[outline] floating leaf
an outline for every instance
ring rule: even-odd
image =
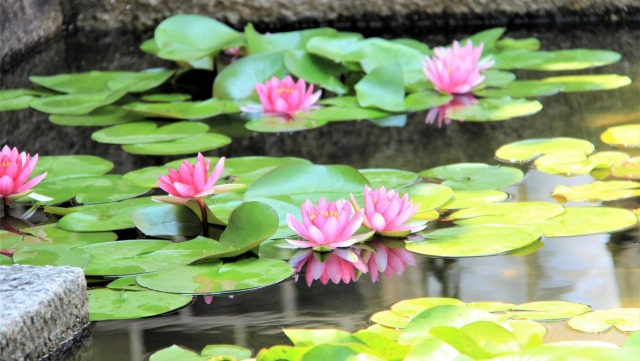
[[[133,212],[138,209],[158,204],[152,201],[150,197],[143,198],[136,198],[119,202],[76,207],[68,214],[61,218],[58,223],[58,227],[69,231],[84,232],[109,231],[135,227],[131,218]],[[44,212],[56,213],[53,208],[47,207]]]
[[[546,96],[554,95],[563,90],[563,85],[561,84],[550,83],[534,80],[524,80],[522,81],[515,81],[507,83],[497,88],[485,88],[473,91],[474,95],[485,97],[507,97],[524,98]]]
[[[611,169],[611,174],[615,177],[631,179],[640,179],[640,157],[634,157],[626,161],[613,165]]]
[[[142,120],[143,116],[137,114],[129,111],[118,106],[107,105],[96,109],[85,115],[50,115],[49,120],[54,124],[70,126],[107,126],[127,123],[130,122]]]
[[[119,278],[109,283],[108,283],[106,287],[111,289],[118,290],[129,290],[144,291],[149,290],[138,285],[135,280],[135,276],[127,276]]]
[[[4,255],[0,254],[0,266],[9,266],[14,264],[12,258]]]
[[[495,155],[498,160],[514,163],[521,163],[528,162],[542,155],[550,152],[567,150],[580,151],[587,155],[593,152],[595,147],[591,142],[580,139],[564,137],[556,138],[544,138],[530,139],[518,141],[504,145],[496,150]]]
[[[135,197],[143,194],[149,191],[149,188],[137,186],[124,181],[120,175],[73,175],[54,178],[47,178],[36,186],[34,190],[40,194],[46,195],[52,199],[40,202],[42,204],[55,204],[64,202],[74,197],[78,203],[101,203],[118,201]]]
[[[508,313],[513,318],[536,320],[546,320],[544,321],[565,319],[580,315],[589,311],[590,311],[590,307],[584,304],[574,302],[562,301],[536,301],[517,305],[512,312]]]
[[[516,99],[512,99],[509,97],[501,98],[489,98],[479,99],[477,104],[461,107],[451,108],[447,114],[450,119],[466,121],[500,121],[522,116],[530,115],[542,110],[542,104],[536,100]]]
[[[393,328],[398,329],[404,329],[410,321],[410,317],[403,316],[391,310],[385,310],[374,313],[370,318],[371,321],[384,326]]]
[[[453,192],[453,197],[445,204],[440,208],[447,209],[456,209],[469,208],[479,206],[486,204],[500,202],[506,200],[509,196],[507,193],[495,190],[472,190],[470,191],[458,190]]]
[[[522,49],[527,50],[534,51],[539,49],[541,44],[539,39],[533,37],[527,38],[518,39],[506,37],[501,39],[496,42],[496,47],[500,50],[509,50]]]
[[[166,142],[160,142],[140,144],[131,144],[123,145],[122,149],[129,153],[147,155],[165,155],[190,154],[207,151],[225,146],[231,142],[230,138],[224,135],[211,133],[204,133],[192,137],[188,137]]]
[[[453,99],[452,95],[438,93],[433,91],[422,91],[409,94],[405,99],[405,107],[406,111],[418,111],[430,109],[430,108],[447,104],[447,103]]]
[[[568,325],[573,328],[580,331],[590,333],[597,333],[606,331],[613,326],[623,332],[636,332],[640,330],[640,308],[614,308],[612,309],[592,311],[572,318],[568,320]]]
[[[417,211],[418,214],[437,209],[450,200],[453,194],[453,190],[446,186],[436,184],[422,183],[418,183],[409,187],[402,189],[400,193],[408,193],[411,200],[416,204],[421,205]]]
[[[578,70],[610,64],[619,61],[621,55],[615,51],[592,49],[574,49],[550,51],[531,51],[519,49],[511,51],[505,51],[498,54],[497,59],[496,67],[503,69],[511,69],[515,68],[519,69],[551,71],[566,70]]]
[[[321,57],[302,51],[285,51],[284,56],[284,61],[287,68],[294,76],[304,79],[307,83],[311,83],[330,91],[339,95],[345,94],[348,88],[334,76],[346,72],[347,69],[326,58]]]
[[[379,119],[389,116],[391,113],[378,109],[370,108],[362,108],[356,105],[350,107],[332,106],[311,110],[307,112],[301,112],[296,115],[301,120],[305,119],[309,121],[314,121],[320,124],[327,122],[348,121],[370,119]]]
[[[151,94],[143,95],[140,99],[146,102],[180,102],[192,99],[191,98],[191,95],[182,93],[159,93],[155,94]]]
[[[44,87],[64,93],[68,93],[83,94],[107,92],[126,87],[132,92],[142,92],[156,87],[163,83],[174,74],[175,71],[150,69],[146,71],[140,72],[110,71],[93,71],[81,73],[69,74],[61,74],[50,76],[30,76],[29,80]]]
[[[436,297],[425,297],[423,298],[417,298],[400,301],[391,306],[391,310],[395,313],[401,316],[411,318],[427,309],[438,306],[445,305],[464,305],[464,302],[454,298]]]
[[[39,174],[46,171],[48,179],[77,174],[102,174],[106,173],[114,167],[113,163],[103,158],[97,156],[83,155],[67,155],[63,156],[40,156],[33,174]]]
[[[202,229],[202,224],[199,218],[193,211],[186,207],[169,204],[163,204],[137,210],[132,214],[132,221],[137,228],[146,235],[151,236],[165,237],[170,236],[182,236],[191,237],[197,235]]]
[[[81,249],[76,248],[72,249],[66,247],[54,245],[43,245],[41,246],[23,247],[13,254],[13,260],[15,264],[26,264],[42,266],[46,265],[55,266],[69,266],[82,268],[88,264],[90,260],[89,254]]]
[[[9,89],[7,90],[0,90],[0,112],[15,110],[27,109],[32,101],[43,96],[45,97],[53,94],[48,92],[44,92],[39,90],[27,89]]]
[[[240,111],[240,107],[234,103],[214,98],[202,101],[198,101],[170,103],[154,103],[134,102],[125,104],[122,108],[147,116],[172,119],[198,119],[209,118],[217,115],[229,113],[235,113]]]
[[[555,151],[544,154],[535,160],[534,165],[537,170],[544,173],[553,174],[558,174],[567,176],[588,174],[599,164],[589,160],[583,151],[577,150],[564,150],[562,151]]]
[[[462,190],[476,190],[499,189],[518,183],[524,178],[524,174],[519,169],[508,167],[490,165],[482,163],[460,163],[436,167],[420,172],[419,175],[425,178],[433,178],[443,180],[442,185],[448,186],[455,191]]]
[[[563,92],[573,92],[594,91],[616,89],[631,84],[631,79],[627,76],[612,74],[598,74],[594,75],[573,75],[549,77],[541,80],[543,82],[563,85]]]
[[[625,209],[609,207],[566,207],[564,213],[549,219],[534,223],[535,227],[541,230],[548,237],[556,237],[586,235],[592,234],[613,232],[625,229],[634,225],[638,222],[638,218],[630,211]]]
[[[378,188],[384,186],[388,189],[399,188],[407,186],[416,182],[421,177],[416,173],[402,170],[386,168],[388,169],[377,168],[373,169],[361,169],[358,171],[367,178],[372,189]]]
[[[145,121],[143,122],[135,122],[113,126],[96,131],[90,136],[93,140],[101,143],[114,144],[137,144],[142,143],[165,142],[178,139],[190,137],[204,133],[209,129],[204,123],[192,122],[176,122],[161,126],[157,123],[152,121]]]
[[[196,353],[181,347],[175,345],[155,352],[149,357],[149,361],[173,361],[177,360],[184,361],[204,361],[205,359]]]
[[[283,331],[292,343],[296,346],[307,346],[328,343],[342,344],[349,343],[363,343],[361,340],[345,331],[334,329],[297,329],[285,328]]]
[[[222,264],[222,262],[199,264],[182,267],[176,269],[138,276],[136,280],[141,285],[148,288],[164,292],[192,294],[213,294],[243,291],[263,287],[280,282],[290,277],[293,273],[293,269],[288,263],[279,260],[263,259],[254,259],[250,258],[235,262]]]
[[[379,333],[367,331],[358,331],[352,335],[364,342],[367,346],[376,351],[382,356],[384,360],[403,360],[410,348],[399,344],[387,336]]]
[[[640,147],[640,124],[628,124],[611,127],[606,130],[600,135],[600,139],[605,143],[611,145],[625,148],[630,147],[635,148]]]
[[[313,38],[318,37],[332,37],[338,35],[338,31],[332,28],[324,27],[284,32],[273,33],[261,35],[254,28],[252,24],[248,24],[245,28],[245,33],[247,40],[247,46],[250,53],[252,54],[264,52],[272,52],[286,50],[304,50],[308,41]]]
[[[501,87],[515,80],[516,78],[515,74],[510,72],[502,71],[494,69],[491,69],[483,71],[483,75],[485,76],[485,80],[483,81],[482,86],[487,87]],[[473,93],[477,93],[474,90]]]
[[[65,115],[82,115],[87,114],[99,108],[113,103],[122,97],[127,93],[127,88],[115,90],[108,90],[92,93],[76,93],[47,97],[34,100],[29,104],[32,108],[45,113]]]
[[[115,290],[104,288],[92,289],[88,290],[89,298],[90,321],[94,321],[137,318],[153,316],[169,312],[182,307],[190,303],[192,299],[192,296],[184,295],[170,294],[161,292],[149,291],[137,291]]]
[[[246,348],[235,345],[217,344],[215,345],[208,345],[203,348],[201,352],[201,355],[210,359],[218,357],[225,357],[238,360],[244,360],[250,358],[252,354],[252,351]]]
[[[449,228],[421,234],[426,238],[421,241],[411,241],[406,244],[406,249],[412,252],[429,256],[444,257],[466,257],[485,256],[505,253],[525,247],[533,243],[541,236],[540,232],[536,232],[531,229],[519,226],[505,225],[476,225],[470,226]]]
[[[524,224],[536,221],[548,219],[562,214],[565,210],[563,207],[554,203],[544,202],[511,202],[509,203],[495,203],[459,210],[451,214],[448,218],[456,221],[456,224],[465,225],[500,224]]]
[[[382,65],[374,69],[366,75],[357,83],[355,87],[358,103],[363,107],[371,107],[394,112],[401,112],[405,110],[404,101],[404,88],[402,70],[399,64],[395,63],[391,63],[386,65]]]
[[[407,356],[402,360],[407,361],[437,360],[440,361],[473,361],[474,359],[461,353],[449,344],[434,337],[430,338],[427,338],[419,342],[412,347],[407,354]]]
[[[559,185],[555,187],[552,194],[556,199],[559,198],[564,201],[608,201],[620,199],[636,197],[640,196],[640,183],[632,181],[597,181],[588,184],[576,186],[569,186]]]
[[[223,69],[218,75],[215,80],[213,90],[213,95],[219,99],[246,99],[251,98],[258,99],[254,91],[256,84],[264,82],[273,77],[282,78],[288,74],[285,64],[282,52],[270,52],[250,55],[239,59]]]
[[[55,223],[23,228],[19,231],[30,234],[37,238],[41,242],[50,242],[57,246],[63,246],[69,248],[74,248],[90,244],[114,241],[117,239],[117,234],[112,232],[71,232],[63,229],[57,228]],[[27,243],[27,239],[25,239],[25,243]]]
[[[297,116],[292,119],[288,119],[284,117],[276,116],[263,116],[252,120],[246,123],[245,127],[250,130],[254,131],[270,133],[275,133],[288,132],[312,129],[326,125],[327,121],[325,120],[321,120],[311,119],[303,115],[299,117]]]

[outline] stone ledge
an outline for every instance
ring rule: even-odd
[[[19,360],[37,360],[47,355],[60,353],[62,348],[69,348],[82,337],[87,335],[87,326],[89,322],[89,311],[85,277],[81,269],[70,267],[32,266],[15,265],[11,266],[0,266],[0,353],[0,360],[6,361]]]

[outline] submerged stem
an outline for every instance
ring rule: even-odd
[[[9,199],[6,197],[4,197],[3,200],[3,216],[4,218],[8,218],[10,215]]]
[[[203,199],[199,198],[197,201],[201,211],[202,219],[203,236],[205,237],[209,237],[209,231],[208,222],[207,209]]]

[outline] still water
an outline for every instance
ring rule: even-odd
[[[640,306],[640,239],[637,227],[620,233],[546,239],[544,247],[537,252],[526,256],[497,256],[460,259],[444,259],[416,256],[417,264],[402,275],[372,283],[366,274],[356,284],[322,285],[316,281],[309,287],[303,282],[288,281],[278,285],[232,297],[215,297],[209,305],[200,297],[190,306],[170,315],[129,321],[109,321],[93,324],[91,342],[74,358],[80,360],[143,360],[151,352],[175,344],[199,350],[207,344],[225,343],[241,345],[256,350],[279,343],[288,343],[281,328],[339,328],[350,331],[367,327],[370,315],[404,299],[418,297],[455,297],[467,302],[490,300],[517,303],[541,300],[562,300],[586,303],[597,309]],[[563,94],[540,99],[545,108],[536,115],[493,123],[455,123],[441,128],[425,123],[426,112],[411,114],[405,127],[383,128],[367,121],[332,124],[315,130],[280,135],[248,133],[240,126],[230,125],[227,133],[235,138],[231,145],[208,154],[232,157],[246,155],[299,156],[320,164],[346,164],[359,168],[394,168],[417,171],[440,165],[463,162],[499,163],[493,159],[493,151],[503,144],[529,138],[564,136],[590,140],[602,151],[611,148],[599,141],[599,134],[609,126],[640,121],[640,44],[640,29],[595,27],[587,29],[529,29],[506,32],[511,37],[539,37],[545,50],[569,48],[601,48],[620,52],[623,57],[619,63],[579,73],[615,73],[631,76],[633,85],[611,91]],[[93,70],[135,70],[170,65],[138,51],[136,46],[147,37],[127,34],[94,35],[82,34],[54,40],[1,74],[0,89],[29,87],[28,74],[45,75]],[[116,163],[115,174],[150,165],[159,165],[175,158],[134,156],[122,152],[119,147],[92,142],[88,136],[96,129],[63,127],[49,123],[45,115],[30,111],[0,113],[0,142],[42,155],[95,153]],[[518,200],[554,202],[550,195],[556,184],[577,185],[592,182],[589,176],[570,177],[552,176],[529,170],[523,183],[504,189]],[[585,339],[592,336],[572,332],[561,323],[550,326],[549,340]],[[450,34],[423,38],[430,45],[444,45],[465,34]],[[606,205],[637,209],[636,199],[608,203]],[[517,75],[521,79],[546,77],[554,74],[528,71]],[[607,340],[620,343],[625,336],[614,330],[605,335]],[[573,202],[570,206],[590,204]]]

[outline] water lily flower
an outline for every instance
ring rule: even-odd
[[[30,193],[32,188],[39,183],[45,178],[47,172],[38,175],[28,180],[36,165],[38,160],[38,153],[32,157],[27,153],[18,151],[17,147],[11,148],[5,144],[0,153],[0,199],[4,199],[4,205],[8,208],[9,199],[18,199]]]
[[[431,108],[427,113],[425,121],[428,124],[436,123],[439,129],[443,125],[451,125],[450,113],[459,109],[464,108],[470,105],[474,105],[478,103],[475,97],[469,94],[465,94],[463,95],[454,95],[452,99],[447,103],[443,105]]]
[[[321,90],[314,92],[314,84],[309,84],[307,89],[307,83],[301,78],[295,83],[291,76],[287,76],[282,80],[274,77],[263,84],[256,84],[256,91],[262,105],[262,111],[268,114],[285,115],[291,117],[296,112],[313,108],[316,103],[322,94]]]
[[[375,232],[386,236],[399,237],[422,230],[426,227],[426,222],[421,221],[409,222],[410,218],[415,214],[420,205],[414,205],[406,193],[401,199],[399,195],[394,189],[387,191],[384,186],[374,190],[365,185],[364,192],[364,208],[361,210],[355,198],[351,193],[351,201],[356,211],[364,210],[364,216],[363,225],[367,228],[374,230]]]
[[[355,235],[356,231],[360,228],[363,222],[364,214],[364,210],[354,211],[350,203],[343,200],[339,200],[334,202],[328,202],[323,196],[316,206],[309,200],[305,201],[301,207],[302,223],[297,220],[293,214],[287,214],[287,225],[300,236],[303,240],[286,239],[288,243],[295,248],[312,248],[318,251],[328,251],[340,247],[347,247],[367,239],[373,235],[373,232]]]
[[[375,252],[364,250],[362,253],[362,259],[366,262],[368,269],[368,273],[372,282],[377,282],[379,279],[379,274],[383,273],[387,278],[391,278],[393,273],[400,275],[404,272],[407,265],[416,266],[416,261],[414,255],[405,249],[403,245],[396,247],[378,241],[368,244],[375,248]]]
[[[489,68],[494,65],[494,60],[490,58],[480,59],[483,49],[483,43],[474,48],[472,41],[468,41],[463,48],[460,44],[455,40],[452,47],[438,47],[434,49],[435,54],[434,58],[427,56],[423,67],[423,71],[426,76],[439,91],[450,94],[464,94],[469,92],[484,81],[485,77],[480,72]]]
[[[169,194],[169,196],[154,196],[153,200],[181,205],[191,201],[196,201],[200,207],[202,215],[203,232],[205,236],[208,236],[208,228],[207,209],[205,204],[203,198],[210,195],[227,192],[245,187],[244,185],[238,184],[229,184],[215,185],[223,173],[224,169],[225,158],[223,157],[218,161],[210,175],[210,161],[206,160],[202,154],[198,152],[196,164],[192,164],[185,160],[180,166],[177,171],[169,167],[169,174],[160,176],[157,185]]]
[[[318,280],[325,286],[330,280],[337,285],[340,281],[347,283],[357,280],[358,276],[357,270],[362,273],[366,273],[368,270],[367,266],[358,253],[351,249],[337,249],[331,252],[315,252],[310,249],[297,252],[289,261],[295,270],[294,278],[297,282],[299,273],[306,264],[305,279],[308,286],[310,286],[314,280]]]

